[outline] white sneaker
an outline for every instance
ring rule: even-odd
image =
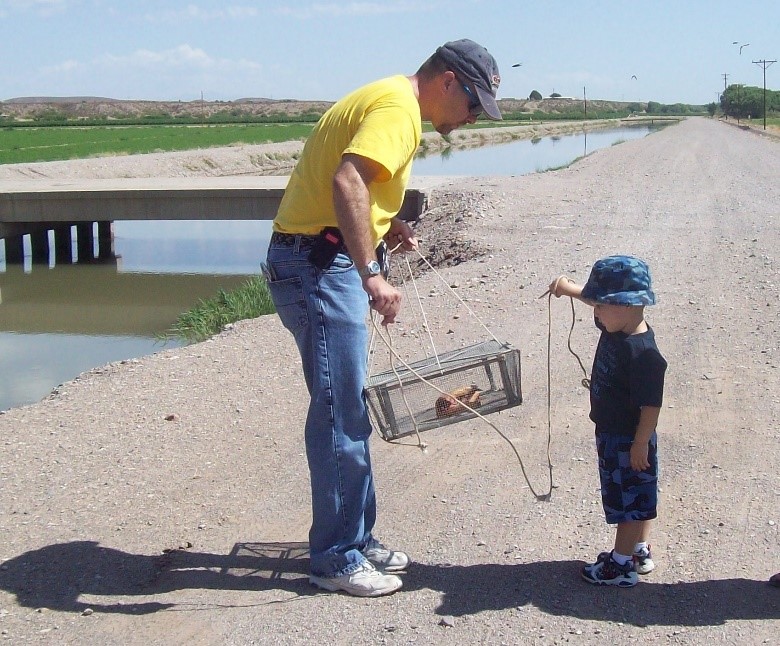
[[[651,546],[649,545],[640,552],[636,552],[633,554],[633,558],[636,570],[638,574],[645,575],[653,571],[655,567],[651,552]]]
[[[406,569],[410,562],[408,555],[403,552],[390,550],[377,540],[372,538],[366,547],[362,551],[363,555],[377,568],[383,571],[390,572],[398,572]]]
[[[399,576],[384,574],[378,570],[367,560],[360,568],[353,573],[336,577],[320,577],[310,574],[310,584],[329,591],[343,591],[353,596],[366,597],[373,597],[387,595],[399,590],[402,586],[402,581]]]

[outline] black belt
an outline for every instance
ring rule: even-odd
[[[318,236],[316,235],[293,234],[289,234],[277,232],[273,232],[270,240],[270,244],[275,245],[291,247],[295,246],[297,241],[299,247],[304,246],[308,247],[313,245]]]

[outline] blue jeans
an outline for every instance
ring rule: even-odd
[[[266,276],[273,301],[283,325],[293,334],[301,357],[303,371],[310,398],[305,428],[305,443],[311,483],[312,523],[309,535],[312,574],[326,577],[339,576],[356,571],[366,561],[360,550],[370,541],[376,515],[376,503],[369,448],[369,437],[372,430],[363,393],[367,365],[368,337],[366,322],[368,298],[352,259],[345,253],[339,253],[328,270],[318,270],[306,259],[311,246],[296,239],[294,246],[286,246],[272,242],[268,250]]]

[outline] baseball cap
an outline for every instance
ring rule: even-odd
[[[473,84],[480,102],[488,118],[495,120],[503,120],[495,98],[500,82],[500,77],[497,64],[494,58],[484,47],[468,38],[447,42],[435,51],[445,62],[463,81]]]
[[[603,304],[635,306],[653,305],[657,302],[655,295],[651,288],[651,279],[648,265],[643,261],[633,256],[615,255],[598,260],[593,266],[589,277],[581,293],[581,298]]]

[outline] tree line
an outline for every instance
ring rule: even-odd
[[[764,89],[760,87],[733,84],[728,86],[721,96],[720,109],[726,116],[737,118],[764,118],[764,101],[766,101],[766,115],[780,113],[780,91],[766,90],[766,98],[764,94]]]

